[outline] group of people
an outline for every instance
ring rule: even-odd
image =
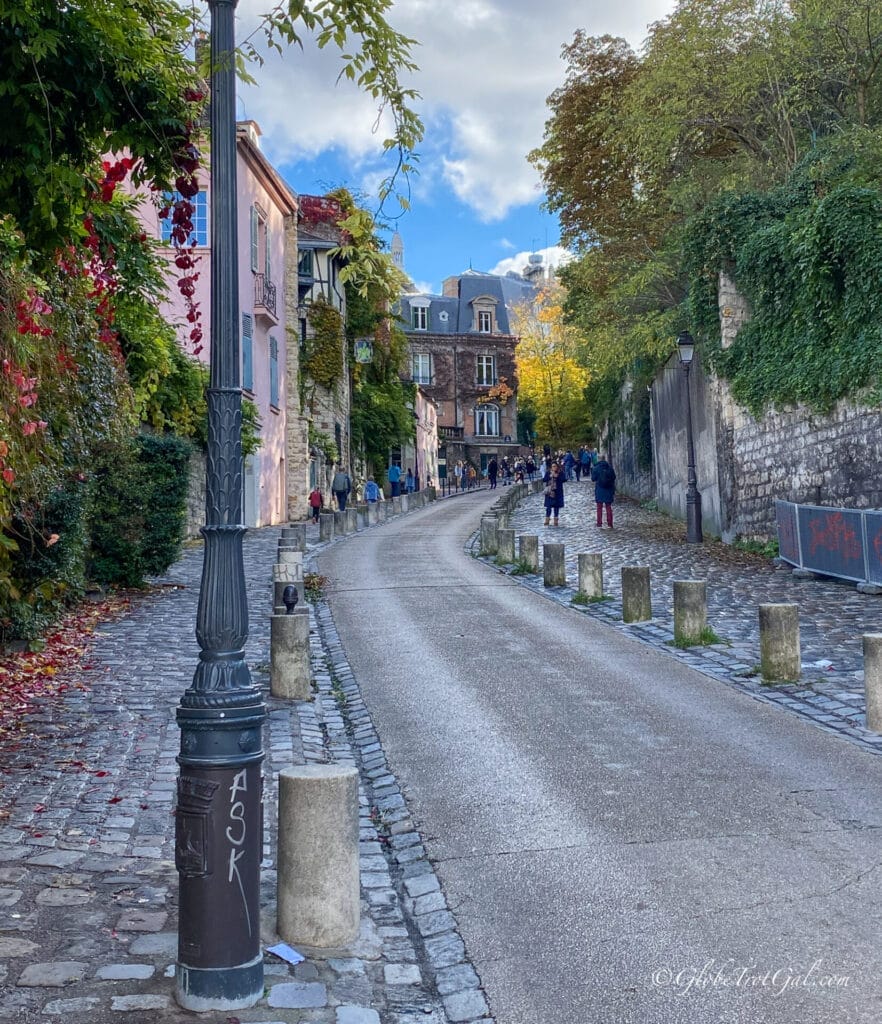
[[[460,460],[453,466],[453,473],[454,485],[456,490],[469,490],[477,486],[478,482],[478,476],[477,471],[474,466],[467,462]]]
[[[353,490],[352,480],[344,465],[338,464],[331,482],[333,501],[339,511],[345,511],[348,500]],[[309,516],[315,524],[319,521],[319,515],[324,505],[324,495],[317,483],[311,491],[308,497]],[[373,476],[369,476],[362,490],[362,499],[369,504],[383,500],[383,492]],[[400,496],[402,492],[402,469],[396,463],[389,467],[387,474],[392,497]],[[407,468],[403,480],[404,492],[410,494],[418,489],[418,482],[411,468]]]
[[[602,528],[604,509],[607,527],[613,529],[613,505],[616,486],[616,475],[606,456],[583,446],[576,457],[571,450],[553,456],[549,446],[545,446],[541,467],[542,479],[545,484],[544,501],[545,515],[544,526],[558,526],[560,511],[564,506],[564,484],[568,480],[590,479],[594,484],[594,497],[596,505],[596,527]],[[572,475],[567,475],[569,469]]]

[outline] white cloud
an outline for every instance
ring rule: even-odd
[[[489,273],[502,276],[512,271],[520,273],[527,264],[531,255],[541,255],[544,268],[556,268],[567,262],[572,258],[572,253],[560,246],[551,246],[530,252],[524,251],[502,260],[491,269]]]
[[[420,70],[411,83],[422,95],[418,108],[427,126],[416,189],[424,193],[441,178],[486,223],[504,217],[513,206],[536,202],[540,192],[539,179],[525,155],[541,143],[546,114],[545,97],[563,81],[564,69],[559,52],[580,26],[594,34],[624,35],[638,47],[648,24],[672,10],[674,0],[637,0],[629,4],[610,5],[594,0],[575,5],[569,0],[463,0],[453,7],[448,0],[398,0],[389,15],[394,28],[421,41],[414,54]],[[363,181],[376,174],[382,139],[390,134],[388,122],[376,128],[377,107],[349,82],[334,84],[342,64],[332,46],[321,52],[307,40],[303,50],[292,46],[281,56],[270,54],[265,65],[256,72],[260,88],[239,90],[248,116],[261,122],[267,154],[277,163],[291,162],[336,148],[350,161],[353,178]],[[239,0],[239,36],[251,30],[265,6],[264,0]]]
[[[515,244],[507,238],[503,236],[498,243],[500,248],[511,251],[517,248]]]

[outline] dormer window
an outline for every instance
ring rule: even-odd
[[[478,333],[492,333],[492,315],[490,311],[480,310],[477,315],[478,321]]]
[[[470,300],[473,312],[472,330],[478,333],[491,334],[496,332],[496,315],[497,299],[491,295],[482,295]]]
[[[428,328],[428,304],[418,304],[411,302],[411,319],[412,329],[419,331],[426,331]]]

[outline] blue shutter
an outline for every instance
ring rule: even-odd
[[[275,337],[270,336],[270,404],[275,407],[279,408],[279,384],[278,361],[278,343]]]
[[[253,319],[252,314],[242,313],[242,387],[248,391],[253,391]]]

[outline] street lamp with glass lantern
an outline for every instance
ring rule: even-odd
[[[687,543],[703,543],[701,496],[697,488],[690,389],[690,369],[694,354],[695,346],[694,339],[688,331],[682,331],[677,337],[677,347],[679,359],[685,375],[687,441],[687,474],[686,513]]]

